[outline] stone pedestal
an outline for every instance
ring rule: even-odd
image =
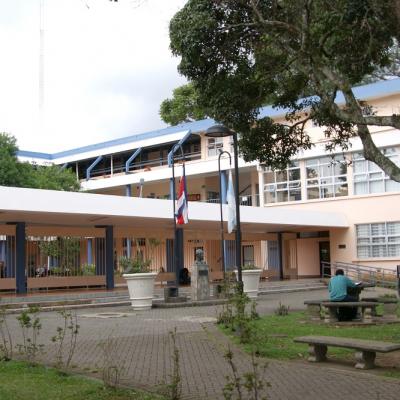
[[[208,265],[202,261],[196,261],[192,268],[191,281],[191,297],[192,301],[205,300],[210,299],[209,269]]]

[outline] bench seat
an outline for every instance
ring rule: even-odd
[[[381,303],[373,302],[360,301],[352,302],[337,302],[325,301],[320,304],[325,310],[325,322],[329,323],[338,321],[337,316],[337,308],[342,307],[349,307],[353,308],[357,307],[360,311],[362,322],[368,323],[372,323],[372,315],[376,315],[376,307]]]
[[[327,346],[349,348],[357,351],[355,355],[356,361],[355,368],[364,369],[370,369],[375,367],[374,360],[375,362],[376,352],[385,353],[400,350],[400,343],[384,342],[380,341],[356,339],[339,337],[323,336],[305,336],[294,338],[294,342],[299,343],[304,343],[309,344],[309,356],[308,360],[312,362],[317,362],[326,361]]]

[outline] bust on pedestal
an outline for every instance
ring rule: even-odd
[[[191,283],[192,290],[191,297],[192,301],[202,300],[206,300],[210,298],[209,272],[209,267],[204,261],[204,251],[201,249],[197,249],[195,256],[195,262],[192,268]]]

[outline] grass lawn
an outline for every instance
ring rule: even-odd
[[[276,359],[294,359],[303,358],[308,355],[308,345],[295,343],[293,342],[293,338],[298,336],[315,335],[332,336],[376,340],[396,342],[400,342],[400,324],[395,324],[364,326],[351,326],[349,327],[320,324],[308,322],[305,313],[301,312],[293,312],[286,316],[266,316],[252,322],[257,336],[257,344],[256,350],[263,356]],[[331,347],[328,348],[329,357],[345,359],[354,357],[354,350]],[[238,341],[238,339],[228,328],[221,327],[224,332],[233,337],[233,340]],[[250,351],[250,345],[244,345],[245,349]]]
[[[105,389],[101,382],[83,377],[60,374],[57,370],[40,366],[31,366],[24,362],[10,361],[8,362],[0,362],[0,400],[7,400],[75,400],[151,400],[162,399],[162,397],[147,393],[128,390],[123,390]]]

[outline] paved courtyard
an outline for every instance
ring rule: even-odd
[[[222,392],[229,370],[224,354],[229,344],[229,340],[219,332],[214,323],[218,310],[217,306],[163,309],[154,309],[143,312],[134,312],[128,307],[85,309],[78,311],[80,329],[77,348],[72,363],[81,371],[92,374],[100,371],[104,362],[104,352],[101,347],[107,345],[115,359],[107,362],[116,364],[122,369],[122,383],[150,390],[154,390],[165,381],[172,372],[172,347],[169,332],[176,328],[178,346],[180,351],[183,386],[183,398],[188,399],[223,399]],[[270,360],[265,375],[271,386],[268,390],[269,399],[278,400],[326,400],[330,399],[375,400],[398,400],[400,396],[400,381],[387,379],[375,375],[336,365],[322,364],[316,365],[299,362],[283,362]],[[260,314],[272,313],[281,302],[293,309],[302,309],[304,299],[316,299],[326,297],[326,291],[315,291],[268,295],[259,297],[258,310]],[[61,322],[59,314],[53,312],[41,313],[42,329],[40,340],[46,344],[43,360],[50,363],[55,361],[54,345],[49,344]],[[233,348],[235,360],[241,373],[250,370],[249,357],[237,348]],[[127,315],[119,318],[97,318],[96,313],[118,313]],[[19,341],[15,316],[9,316],[15,342]]]

